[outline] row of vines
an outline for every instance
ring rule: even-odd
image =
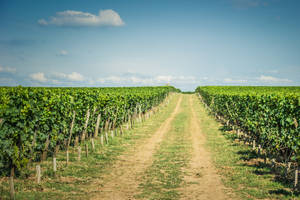
[[[2,176],[17,172],[21,170],[31,162],[44,160],[47,156],[55,154],[58,149],[63,148],[67,149],[71,146],[76,146],[88,138],[95,137],[104,131],[119,127],[124,123],[129,122],[136,116],[145,113],[149,110],[163,101],[170,92],[176,89],[168,86],[164,87],[100,88],[45,88],[23,87],[0,87],[0,175]]]
[[[264,152],[265,157],[284,163],[289,167],[293,162],[297,168],[300,164],[300,87],[260,87],[238,86],[207,86],[203,87],[198,87],[196,91],[212,113],[218,118],[225,122],[230,126],[242,133],[249,139],[254,146],[258,145],[260,149]],[[299,176],[296,173],[296,178]]]

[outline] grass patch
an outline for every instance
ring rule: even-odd
[[[190,110],[188,106],[188,96],[184,94],[181,106],[181,112],[175,116],[174,120],[171,123],[171,129],[164,135],[164,139],[160,144],[154,155],[154,160],[152,164],[146,171],[143,177],[142,183],[139,186],[142,191],[136,198],[149,199],[157,199],[172,200],[177,199],[181,196],[178,190],[182,184],[184,175],[182,171],[182,168],[187,166],[191,156],[190,152],[191,146],[188,128],[190,116]]]
[[[135,145],[143,144],[143,141],[150,137],[161,124],[167,119],[174,109],[178,99],[178,95],[174,95],[170,103],[167,107],[161,107],[159,112],[143,123],[137,123],[134,129],[126,131],[126,133],[122,136],[114,137],[112,141],[111,137],[108,145],[101,146],[100,139],[95,140],[95,147],[96,151],[92,153],[92,147],[90,142],[88,142],[89,148],[89,156],[85,158],[85,149],[83,144],[82,147],[81,162],[77,161],[77,150],[70,150],[70,162],[68,167],[65,164],[66,151],[60,151],[57,157],[58,170],[55,178],[53,177],[52,166],[52,159],[50,158],[41,165],[42,175],[42,183],[39,185],[35,183],[35,166],[31,166],[29,170],[27,171],[28,177],[21,176],[15,179],[16,199],[20,200],[25,199],[87,199],[94,195],[93,192],[89,192],[92,188],[98,186],[92,185],[93,180],[100,179],[106,173],[107,173],[111,165],[117,160],[119,155],[133,151]],[[9,189],[8,178],[0,178],[0,199],[9,199]]]
[[[272,172],[270,166],[264,165],[262,159],[253,153],[250,147],[245,145],[239,144],[234,142],[235,137],[222,127],[207,112],[195,96],[194,99],[200,103],[194,105],[198,118],[200,119],[202,131],[206,136],[207,139],[206,146],[212,154],[214,163],[219,174],[221,175],[224,185],[229,188],[233,188],[234,192],[242,199],[300,199],[299,193],[295,193],[290,189],[289,185],[281,181],[277,181],[276,175]]]

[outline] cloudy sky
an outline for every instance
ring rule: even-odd
[[[0,85],[7,86],[21,85],[27,86],[119,86],[164,85],[168,83],[184,90],[194,90],[196,86],[201,85],[300,85],[300,1],[295,0],[163,0],[38,0],[0,0]]]

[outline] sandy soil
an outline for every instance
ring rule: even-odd
[[[139,193],[138,187],[140,182],[139,179],[143,173],[152,163],[153,159],[153,155],[155,151],[156,147],[162,140],[165,133],[169,131],[171,122],[179,111],[180,106],[182,99],[182,95],[178,101],[175,109],[172,113],[167,119],[147,141],[141,145],[136,147],[135,151],[129,155],[124,155],[120,156],[117,162],[113,165],[111,169],[111,173],[105,175],[102,182],[97,189],[99,192],[93,199],[100,199],[121,200],[125,200],[134,199],[134,195]],[[94,185],[98,183],[96,181]]]
[[[170,130],[172,121],[179,112],[182,99],[182,95],[178,101],[176,107],[170,116],[162,124],[151,137],[144,142],[137,145],[133,151],[120,156],[116,162],[111,168],[110,173],[104,175],[103,179],[95,181],[94,186],[92,190],[97,192],[93,199],[127,200],[131,200],[135,199],[134,196],[140,193],[138,185],[142,182],[141,178],[146,169],[153,163],[153,155],[157,147],[163,139],[164,134]],[[232,195],[230,195],[222,183],[221,179],[212,163],[210,153],[204,148],[205,140],[206,140],[204,135],[201,131],[201,125],[194,109],[197,99],[192,95],[189,96],[189,106],[191,110],[190,124],[191,140],[193,149],[192,153],[192,157],[188,168],[183,169],[186,173],[184,179],[186,183],[179,189],[182,195],[181,199],[188,200],[211,200],[232,199]]]
[[[189,104],[191,109],[192,114],[190,124],[190,128],[192,143],[193,150],[192,154],[192,158],[188,169],[186,169],[187,175],[183,178],[188,184],[181,188],[182,195],[182,199],[195,200],[193,199],[202,200],[208,200],[210,199],[217,200],[230,199],[227,195],[224,190],[225,188],[221,182],[220,178],[215,169],[211,161],[211,157],[208,151],[204,148],[205,140],[205,136],[201,132],[201,125],[198,119],[194,110],[194,101],[197,99],[193,99],[193,96],[191,95],[189,100]]]

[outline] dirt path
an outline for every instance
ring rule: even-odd
[[[193,149],[191,162],[190,166],[187,170],[187,174],[184,179],[188,183],[182,190],[182,199],[187,199],[191,200],[196,199],[198,200],[201,199],[205,200],[210,199],[216,200],[220,199],[229,199],[229,198],[224,191],[225,188],[221,182],[220,178],[215,169],[211,161],[209,152],[204,148],[205,141],[205,137],[201,132],[201,128],[196,113],[194,109],[194,101],[198,100],[191,95],[190,94],[189,103],[191,110],[191,116],[190,127],[192,142]]]
[[[92,199],[102,199],[119,200],[134,199],[134,195],[138,193],[139,177],[152,162],[152,157],[156,147],[162,140],[164,135],[170,128],[170,124],[171,122],[179,111],[180,106],[182,99],[182,95],[177,103],[176,107],[169,118],[161,125],[151,138],[146,141],[143,145],[138,146],[135,150],[133,154],[120,156],[119,160],[113,165],[111,169],[111,173],[107,174],[104,178],[104,183],[102,187],[99,187],[99,193]]]

